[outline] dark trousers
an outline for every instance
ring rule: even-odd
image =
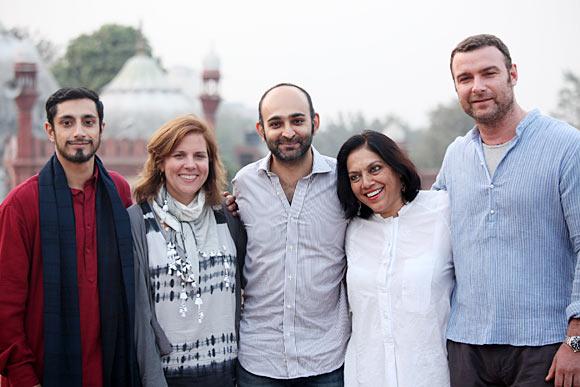
[[[274,379],[253,374],[246,370],[237,361],[237,377],[238,387],[344,387],[343,374],[343,366],[334,371],[324,374],[294,379]]]
[[[553,382],[547,383],[545,379],[554,356],[561,343],[534,347],[528,346],[494,345],[475,345],[459,343],[448,340],[447,344],[451,383],[451,387],[477,387],[498,386],[531,387],[554,386]]]

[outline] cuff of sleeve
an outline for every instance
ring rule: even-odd
[[[580,318],[580,301],[578,301],[570,304],[566,309],[567,321],[574,318]]]

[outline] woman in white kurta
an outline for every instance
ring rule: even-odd
[[[338,154],[338,194],[347,216],[351,220],[346,234],[347,274],[347,288],[352,317],[352,335],[347,348],[345,363],[345,387],[390,387],[449,386],[445,333],[449,313],[450,295],[453,285],[449,222],[449,201],[446,192],[419,191],[420,180],[414,166],[393,141],[378,132],[366,131],[347,140]]]

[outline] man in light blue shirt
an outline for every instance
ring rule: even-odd
[[[247,231],[248,241],[243,275],[246,281],[244,289],[244,306],[240,323],[238,387],[312,386],[342,387],[343,383],[342,367],[350,329],[344,279],[346,268],[344,245],[346,222],[336,192],[336,160],[319,154],[311,145],[312,138],[319,126],[319,116],[314,110],[310,96],[304,89],[292,84],[279,84],[266,91],[259,103],[259,120],[255,127],[271,151],[266,157],[246,166],[237,173],[233,181],[240,217]]]
[[[507,48],[496,36],[476,35],[463,40],[452,52],[450,66],[459,102],[467,114],[474,118],[476,126],[463,137],[457,138],[448,148],[434,188],[447,190],[450,195],[452,214],[452,241],[456,280],[448,331],[448,345],[452,386],[536,386],[549,385],[580,386],[580,131],[565,123],[543,115],[537,109],[527,113],[515,101],[513,90],[519,77]]]

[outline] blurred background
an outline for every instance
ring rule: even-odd
[[[313,143],[321,153],[334,156],[346,138],[367,128],[382,131],[403,145],[420,169],[427,188],[438,171],[447,144],[470,129],[473,122],[459,109],[449,69],[449,54],[456,44],[467,36],[480,33],[494,33],[506,43],[519,70],[519,81],[514,94],[525,110],[536,108],[580,127],[580,0],[525,0],[472,2],[451,0],[431,1],[318,0],[270,1],[100,0],[0,0],[0,201],[13,186],[37,171],[54,151],[43,132],[45,99],[61,86],[86,86],[99,92],[105,105],[104,141],[99,152],[107,166],[133,180],[145,160],[145,145],[153,130],[178,114],[193,113],[205,117],[214,127],[230,179],[240,167],[264,155],[268,151],[255,130],[258,99],[267,88],[281,82],[294,82],[309,91],[322,123]]]

